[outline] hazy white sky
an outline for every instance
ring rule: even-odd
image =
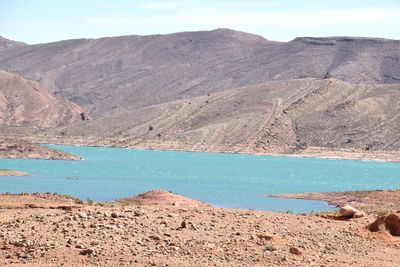
[[[152,0],[148,1],[132,0],[79,0],[0,0],[0,35],[10,39],[32,43],[40,43],[75,38],[89,38],[135,34],[143,35],[184,31],[209,30],[217,28],[228,28],[244,31],[261,35],[270,40],[287,41],[299,36],[364,36],[400,39],[400,0],[338,0],[334,1],[312,0],[252,0],[244,1],[224,0],[220,1],[212,0]]]

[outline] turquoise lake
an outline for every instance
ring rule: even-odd
[[[217,207],[244,208],[262,210],[304,212],[328,210],[334,208],[323,202],[316,201],[280,199],[266,197],[273,194],[376,189],[391,189],[400,188],[400,163],[363,161],[261,156],[238,154],[136,150],[129,149],[48,145],[51,147],[81,156],[84,160],[76,161],[14,159],[0,159],[0,169],[13,169],[31,173],[26,177],[0,177],[0,191],[16,193],[21,192],[55,192],[98,201],[109,201],[159,188],[206,202]]]

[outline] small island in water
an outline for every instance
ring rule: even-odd
[[[0,169],[0,176],[27,176],[30,175],[26,173],[21,171],[6,169]]]

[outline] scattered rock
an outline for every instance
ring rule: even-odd
[[[80,251],[80,255],[91,255],[95,252],[91,249],[85,249]]]
[[[180,228],[183,229],[187,228],[187,224],[186,221],[182,221],[181,224]]]
[[[150,235],[149,238],[152,239],[156,241],[159,241],[163,238],[161,236],[157,234],[152,234],[154,235]]]
[[[72,206],[59,206],[56,208],[67,211],[72,211],[74,207]]]
[[[190,266],[330,266],[337,263],[341,266],[355,265],[360,262],[367,266],[373,266],[377,258],[379,266],[400,266],[400,258],[396,256],[400,251],[400,240],[385,231],[370,239],[366,234],[365,221],[370,218],[345,222],[326,220],[318,216],[306,216],[257,211],[232,210],[203,207],[144,206],[140,207],[124,206],[118,204],[101,206],[81,204],[72,212],[64,212],[58,209],[41,208],[37,209],[27,209],[25,203],[49,204],[43,200],[44,195],[37,195],[38,202],[27,201],[26,195],[20,197],[24,205],[17,209],[0,209],[0,266],[16,263],[31,266],[50,264],[69,266],[141,266],[153,262],[160,266],[181,266],[182,264]],[[380,219],[385,224],[386,220],[394,235],[396,230],[395,226],[400,213],[395,216],[388,216]],[[15,196],[3,197],[4,204],[8,200],[16,200]],[[69,202],[57,201],[57,205],[74,205]],[[59,197],[47,195],[46,199],[59,199]]]
[[[302,253],[298,248],[294,247],[290,247],[289,251],[291,254],[298,255],[298,256],[302,255]]]
[[[40,208],[40,205],[36,204],[27,204],[27,207],[30,208]]]
[[[274,245],[270,244],[270,245],[265,246],[264,251],[267,251],[272,252],[277,250],[277,249]]]
[[[272,236],[268,234],[258,234],[257,237],[263,240],[264,240],[268,241],[273,239],[273,236]]]
[[[141,216],[145,214],[143,211],[139,210],[135,210],[134,213],[135,216]]]
[[[81,218],[87,218],[87,214],[84,212],[80,212],[79,214],[78,212],[78,217]]]
[[[171,246],[171,249],[175,251],[181,250],[180,249],[180,247],[178,246]]]

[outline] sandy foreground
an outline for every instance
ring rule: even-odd
[[[170,199],[164,194],[164,204],[154,204],[153,194],[148,202],[143,197],[130,203],[126,201],[105,204],[85,203],[66,197],[46,194],[0,195],[0,265],[19,266],[400,266],[400,237],[395,237],[386,232],[371,233],[365,227],[375,219],[373,215],[367,215],[362,218],[345,221],[326,219],[316,215],[301,215],[243,210],[213,208],[196,201],[180,200],[175,195]]]

